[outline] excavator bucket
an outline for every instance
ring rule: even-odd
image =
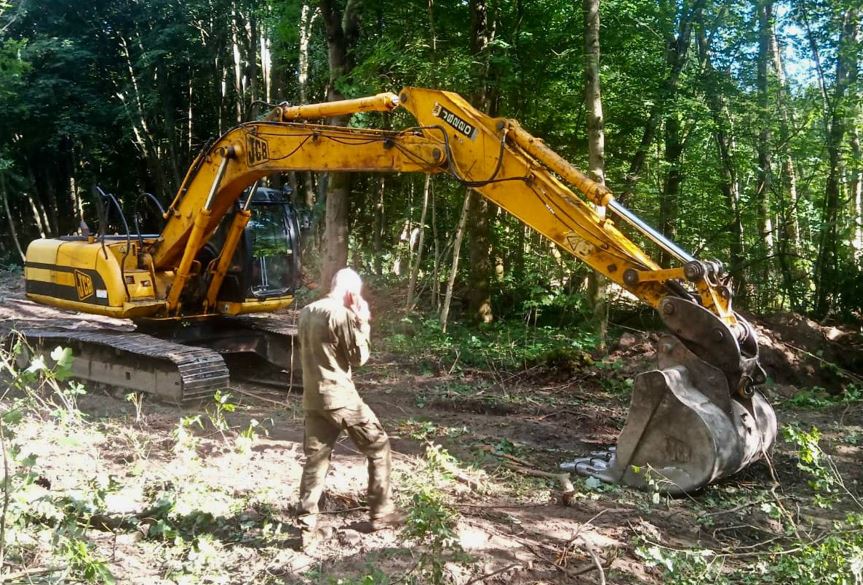
[[[762,457],[776,438],[777,423],[774,411],[761,394],[751,388],[754,382],[764,382],[764,375],[757,361],[757,342],[748,338],[740,345],[730,330],[710,312],[685,299],[665,299],[660,311],[675,336],[665,335],[659,340],[658,354],[659,368],[638,375],[635,380],[629,414],[615,448],[563,465],[582,475],[592,476],[606,482],[621,483],[643,489],[650,487],[672,495],[691,492],[723,477],[731,475]],[[729,359],[729,352],[736,352],[736,359]],[[746,355],[754,347],[756,355]],[[748,335],[753,335],[747,325]]]

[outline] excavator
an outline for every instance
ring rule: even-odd
[[[690,255],[622,205],[607,187],[590,179],[512,119],[489,117],[471,106],[457,93],[408,86],[399,92],[325,103],[275,106],[263,119],[238,125],[207,146],[193,162],[170,205],[162,212],[163,226],[158,234],[106,234],[106,230],[32,242],[27,249],[25,268],[26,295],[35,302],[88,313],[134,320],[136,331],[34,329],[23,331],[34,343],[71,345],[76,354],[74,373],[85,380],[150,393],[178,403],[207,396],[228,382],[227,356],[250,351],[285,369],[293,364],[293,327],[252,313],[268,313],[291,305],[300,272],[296,214],[278,191],[258,186],[268,175],[288,171],[343,172],[411,172],[450,175],[657,310],[668,331],[658,343],[658,367],[635,377],[629,414],[615,447],[575,462],[575,471],[605,481],[658,488],[669,493],[688,493],[740,470],[763,456],[775,440],[777,425],[774,410],[756,388],[767,380],[758,360],[758,341],[753,328],[733,309],[731,282],[718,261],[702,261]],[[367,112],[386,113],[406,109],[418,123],[401,131],[326,125],[329,118]],[[617,223],[663,250],[676,266],[663,267],[618,228]]]

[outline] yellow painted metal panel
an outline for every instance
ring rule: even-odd
[[[294,296],[286,296],[277,298],[258,301],[253,299],[241,303],[235,302],[221,302],[217,303],[216,308],[219,313],[227,315],[236,315],[263,312],[271,312],[291,306],[294,300]]]

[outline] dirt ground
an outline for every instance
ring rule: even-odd
[[[408,355],[377,352],[356,377],[360,393],[381,418],[393,441],[395,494],[403,507],[409,510],[413,495],[429,485],[440,491],[456,514],[455,538],[469,560],[458,558],[453,545],[444,552],[448,579],[460,583],[664,583],[654,550],[708,549],[719,555],[766,546],[777,533],[777,522],[764,505],[779,492],[797,504],[799,520],[811,528],[830,519],[808,507],[811,494],[791,446],[779,440],[770,465],[763,461],[688,498],[666,498],[617,486],[597,486],[576,478],[566,506],[557,479],[530,475],[531,469],[558,475],[559,464],[613,443],[626,418],[632,374],[652,362],[652,335],[626,333],[607,364],[625,364],[612,368],[585,366],[564,376],[545,370],[503,372],[421,366]],[[417,567],[423,549],[394,529],[367,534],[363,508],[366,462],[343,437],[331,465],[324,505],[327,537],[314,549],[301,553],[292,518],[302,464],[303,425],[299,394],[234,380],[229,391],[237,410],[223,414],[227,424],[221,432],[211,419],[199,427],[187,420],[214,408],[210,403],[179,408],[145,400],[139,406],[120,395],[94,391],[77,400],[89,423],[71,442],[56,423],[36,420],[21,432],[38,458],[46,490],[74,492],[114,482],[104,502],[109,513],[139,517],[164,497],[172,502],[173,539],[155,538],[155,523],[142,530],[92,529],[87,534],[120,583],[334,583],[379,571],[394,579]],[[837,392],[849,378],[824,364],[828,357],[811,344],[830,347],[834,340],[808,339],[804,354],[782,346],[783,338],[794,346],[805,343],[790,328],[769,338],[771,349],[781,346],[787,358],[771,356],[774,382],[765,391],[782,424],[822,427],[825,443],[852,490],[858,492],[860,449],[855,438],[863,434],[861,403],[802,406],[792,399],[818,382]],[[24,299],[18,274],[0,276],[0,321],[62,320],[74,326],[92,327],[94,319],[33,305]],[[777,379],[788,366],[789,355],[812,368],[797,378]],[[444,448],[443,472],[428,463]],[[102,325],[126,329],[128,322],[99,319]],[[844,362],[840,369],[856,376],[854,360]],[[728,564],[750,562],[746,557],[727,556]]]

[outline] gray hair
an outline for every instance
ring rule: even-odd
[[[359,295],[363,285],[361,277],[357,272],[350,268],[343,268],[335,273],[331,282],[331,293],[353,293]]]

